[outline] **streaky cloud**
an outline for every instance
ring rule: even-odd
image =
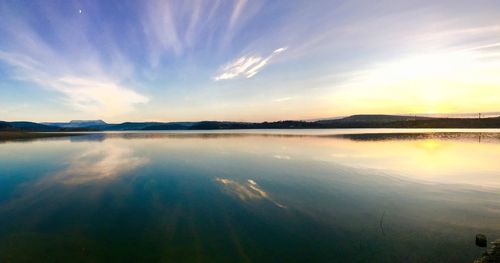
[[[106,119],[134,110],[136,105],[147,103],[149,98],[135,90],[131,85],[123,84],[133,77],[134,65],[128,56],[107,36],[101,36],[105,46],[97,48],[97,44],[90,40],[94,37],[84,29],[89,25],[85,14],[80,14],[66,19],[64,15],[44,7],[39,11],[55,22],[50,24],[50,30],[55,33],[55,39],[50,39],[35,25],[22,18],[0,11],[0,15],[7,14],[5,18],[8,23],[0,23],[0,31],[5,37],[10,39],[9,45],[0,45],[0,62],[6,65],[12,79],[33,84],[42,89],[58,92],[59,96],[55,99],[70,108],[69,109],[78,111],[87,116],[101,116]],[[128,83],[137,83],[132,80]],[[88,13],[92,13],[91,7]],[[58,45],[53,44],[57,41]]]
[[[286,46],[275,50],[268,56],[264,58],[259,56],[245,56],[241,57],[230,63],[223,68],[219,74],[214,77],[214,80],[218,81],[221,80],[227,80],[236,78],[240,77],[251,78],[257,74],[265,65],[269,63],[274,56],[287,50]]]
[[[63,95],[63,99],[66,104],[72,108],[83,112],[89,114],[99,115],[105,117],[112,117],[133,110],[136,104],[143,104],[148,102],[149,98],[121,84],[117,80],[106,79],[102,77],[83,77],[71,75],[60,75],[44,71],[43,64],[27,56],[2,52],[0,50],[0,59],[6,62],[14,68],[15,75],[19,80],[33,82],[47,89],[56,91]]]
[[[288,101],[292,99],[292,97],[280,97],[282,98],[277,98],[273,99],[273,102],[279,103]]]
[[[98,115],[109,116],[115,116],[124,112],[128,112],[133,110],[134,105],[147,103],[149,98],[138,93],[129,88],[120,85],[111,81],[89,79],[74,77],[63,77],[56,81],[52,86],[57,90],[66,95],[68,99],[69,104],[80,110]]]

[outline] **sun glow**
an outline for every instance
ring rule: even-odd
[[[436,140],[425,140],[421,142],[417,145],[424,149],[428,151],[428,152],[432,152],[435,151],[441,147],[442,145],[443,144]]]
[[[494,111],[499,103],[494,98],[500,97],[500,56],[483,52],[462,50],[463,51],[430,53],[411,56],[384,63],[380,63],[368,70],[360,72],[353,78],[342,85],[332,96],[333,103],[347,111],[352,111],[354,106],[360,108],[353,111],[368,112],[400,113],[404,112],[421,113],[473,112],[480,111]]]

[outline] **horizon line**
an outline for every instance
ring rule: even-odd
[[[102,121],[107,124],[132,123],[136,122],[166,123],[195,122],[208,122],[212,121],[219,122],[227,122],[250,123],[278,122],[283,121],[301,121],[310,122],[336,119],[340,119],[353,116],[366,115],[377,116],[375,115],[390,116],[427,117],[434,118],[484,118],[500,117],[500,111],[489,111],[491,112],[463,113],[408,113],[404,114],[372,113],[359,113],[347,115],[341,115],[329,117],[309,118],[302,119],[292,118],[286,118],[274,120],[227,120],[209,119],[187,120],[174,121],[172,120],[136,120],[130,121],[130,120],[118,122],[106,122],[103,118],[89,119],[74,119],[63,121],[42,121],[20,120],[0,120],[0,121],[11,122],[32,122],[41,124],[52,123],[67,123],[79,121],[81,122],[98,121]]]

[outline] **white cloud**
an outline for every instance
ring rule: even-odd
[[[264,58],[259,56],[245,56],[241,57],[225,66],[214,79],[217,81],[221,80],[225,80],[237,78],[243,76],[247,78],[250,78],[256,75],[274,56],[285,51],[288,48],[283,47],[275,50],[268,56]]]
[[[115,116],[123,112],[127,112],[133,110],[134,104],[147,103],[150,99],[132,90],[110,81],[104,81],[89,79],[74,77],[63,77],[56,81],[52,86],[52,87],[61,92],[66,96],[70,105],[85,112],[89,112],[103,116]]]
[[[226,31],[224,35],[219,44],[220,51],[224,50],[231,42],[236,35],[241,32],[241,29],[246,26],[250,22],[253,17],[257,15],[262,7],[265,3],[265,1],[261,1],[255,0],[251,1],[245,0],[237,0],[233,1],[224,1],[233,5],[230,15],[227,20],[228,20]],[[225,16],[225,14],[221,14],[221,16]]]
[[[276,49],[273,53],[274,54],[280,53],[287,50],[287,47],[284,47]]]
[[[43,64],[29,56],[5,52],[0,51],[0,60],[9,64],[13,69],[13,76],[19,80],[32,82],[51,90],[61,93],[66,104],[77,110],[102,118],[107,117],[113,117],[119,114],[132,111],[135,105],[148,102],[149,98],[138,93],[129,87],[119,84],[119,81],[107,79],[99,76],[83,77],[76,75],[64,75],[65,73],[49,72],[45,70]]]
[[[133,110],[136,104],[147,103],[149,99],[136,91],[131,87],[123,84],[124,81],[132,81],[134,77],[134,64],[127,55],[110,36],[108,30],[103,30],[100,46],[92,41],[95,37],[88,34],[87,25],[89,17],[85,16],[69,18],[48,8],[43,8],[40,12],[46,12],[46,16],[50,18],[55,33],[61,40],[56,47],[46,40],[45,36],[29,23],[11,12],[0,12],[5,21],[0,24],[0,31],[11,44],[0,46],[0,61],[9,67],[9,78],[32,83],[39,87],[59,93],[58,100],[91,118],[108,118]]]
[[[292,97],[280,97],[282,98],[277,98],[273,99],[273,102],[277,102],[278,103],[288,101],[292,99]]]
[[[36,67],[42,66],[38,63],[38,62],[27,56],[21,54],[11,53],[0,51],[0,61],[4,61],[9,64],[16,67],[26,70],[32,70]]]
[[[235,25],[236,22],[240,16],[247,2],[247,0],[239,0],[235,2],[235,5],[232,13],[230,19],[229,24],[229,28],[232,29]]]
[[[272,157],[278,159],[283,160],[291,160],[291,157],[287,155],[275,155]]]
[[[175,22],[175,14],[170,2],[166,1],[147,1],[146,10],[142,18],[142,29],[145,35],[150,53],[149,58],[152,66],[158,66],[162,54],[166,51],[172,51],[177,55],[181,54],[183,49],[183,44],[178,32],[177,26]]]

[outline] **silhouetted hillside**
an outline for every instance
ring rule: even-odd
[[[107,123],[101,120],[73,120],[69,122],[63,122],[47,123],[43,123],[41,124],[52,126],[63,128],[85,128],[93,126],[100,126],[107,125]]]
[[[0,121],[0,130],[9,130],[14,128],[9,124],[6,122]]]
[[[87,127],[87,128],[96,130],[111,131],[116,131],[137,130],[141,130],[148,127],[163,124],[159,122],[124,122],[126,123],[116,124],[111,124],[92,126]]]
[[[407,116],[393,115],[370,115],[366,114],[364,115],[354,115],[339,119],[329,120],[324,120],[318,121],[319,123],[342,122],[376,122],[383,123],[399,121],[425,120],[430,118],[428,117]]]
[[[16,131],[42,131],[46,132],[53,131],[58,131],[59,129],[58,127],[50,126],[32,122],[20,121],[16,121],[18,122],[11,122],[5,123],[4,128],[4,129]]]
[[[17,121],[13,122],[0,122],[0,131],[13,131],[36,132],[50,132],[73,131],[84,131],[88,129],[74,128],[64,128],[53,126],[36,123],[32,122],[22,121]]]
[[[183,122],[179,123],[176,122],[172,123],[167,123],[157,124],[145,127],[140,130],[186,130],[191,128],[193,124],[194,123],[187,122]]]
[[[405,116],[383,115],[354,115],[346,118],[331,120],[324,120],[316,122],[325,128],[500,128],[500,117],[476,119],[470,118],[439,118],[423,117]]]
[[[355,115],[344,118],[328,120],[310,121],[295,121],[291,120],[283,121],[254,123],[250,122],[201,121],[199,122],[127,122],[119,124],[104,124],[79,128],[73,128],[47,125],[30,122],[0,122],[0,131],[42,131],[46,132],[55,131],[116,131],[139,130],[219,130],[242,129],[311,129],[334,128],[500,128],[500,117],[476,119],[468,118],[440,118],[388,115]]]

